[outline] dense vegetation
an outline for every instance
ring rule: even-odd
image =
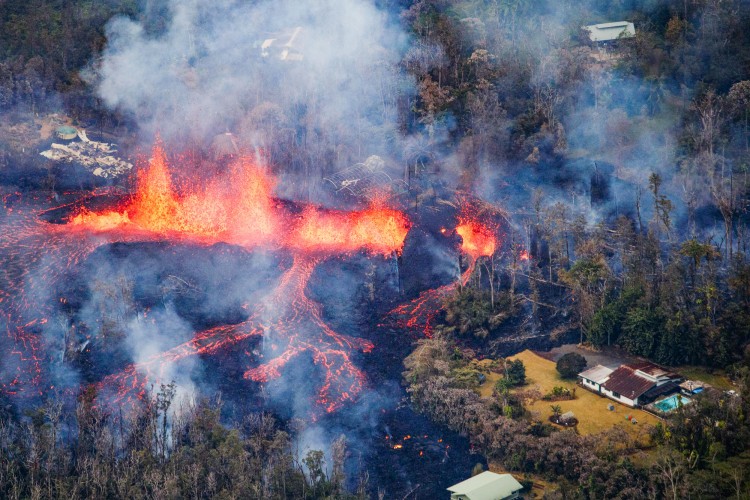
[[[26,413],[23,423],[4,414],[0,418],[0,496],[10,499],[29,498],[251,498],[273,499],[294,498],[366,498],[366,476],[361,477],[356,494],[349,494],[345,487],[344,462],[347,456],[346,443],[343,436],[332,444],[331,465],[327,467],[323,452],[318,450],[296,450],[294,430],[285,430],[268,414],[250,414],[231,428],[220,423],[221,401],[217,400],[185,405],[175,403],[175,386],[162,386],[152,399],[128,415],[110,413],[94,404],[95,393],[91,390],[84,392],[73,410],[51,399],[44,407]]]
[[[596,346],[620,345],[632,353],[669,365],[693,363],[721,367],[747,362],[748,323],[748,266],[745,254],[748,198],[745,90],[750,87],[746,68],[740,63],[748,52],[741,26],[750,19],[747,7],[738,2],[660,3],[659,7],[630,3],[632,11],[618,4],[587,18],[592,20],[632,18],[640,28],[636,37],[621,44],[610,62],[594,62],[596,53],[574,29],[584,13],[569,6],[558,6],[553,15],[571,20],[558,39],[539,42],[533,22],[548,19],[552,9],[521,2],[505,3],[503,7],[464,2],[418,2],[404,14],[421,38],[444,48],[443,66],[419,73],[421,110],[431,124],[458,118],[460,125],[451,130],[451,142],[459,148],[465,183],[472,184],[521,175],[537,187],[513,195],[532,210],[519,210],[514,222],[525,232],[533,264],[527,269],[510,256],[501,261],[492,277],[494,288],[506,299],[488,307],[489,297],[485,291],[461,290],[447,306],[446,326],[482,338],[503,328],[495,318],[517,313],[515,298],[531,305],[536,326],[562,314],[574,316],[568,326],[580,332],[580,338]],[[570,172],[571,156],[585,155],[589,164],[609,162],[614,170],[607,175],[595,169],[580,182],[588,185],[589,200],[575,202],[578,186],[564,176],[585,177],[590,173]],[[600,134],[577,121],[586,119],[606,129]],[[519,39],[545,45],[519,47]],[[486,281],[473,281],[478,288],[488,289]],[[562,198],[566,192],[575,199],[572,203]],[[605,175],[619,182],[601,180]]]
[[[0,13],[0,110],[25,109],[35,112],[58,110],[61,104],[79,119],[94,116],[106,119],[107,113],[97,112],[97,103],[93,93],[82,77],[82,71],[102,49],[106,41],[104,30],[106,22],[116,14],[135,15],[138,11],[138,2],[132,0],[78,1],[10,0],[3,3]]]
[[[577,353],[567,353],[560,358],[557,362],[556,367],[557,370],[563,378],[575,378],[577,374],[582,372],[586,368],[587,364],[586,358]]]

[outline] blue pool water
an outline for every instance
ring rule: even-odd
[[[682,396],[681,397],[676,394],[667,398],[655,403],[654,406],[663,412],[667,413],[672,411],[679,406],[678,400],[678,396],[682,404],[685,405],[691,402],[691,401],[688,397]]]

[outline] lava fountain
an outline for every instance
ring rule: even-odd
[[[368,340],[343,335],[330,328],[322,318],[321,307],[307,296],[306,288],[316,265],[328,258],[361,252],[388,257],[400,252],[411,224],[403,213],[380,204],[358,211],[339,211],[308,205],[297,211],[273,197],[274,180],[252,161],[240,159],[230,166],[229,175],[194,186],[174,187],[164,149],[158,143],[147,166],[138,173],[135,193],[113,210],[93,211],[82,208],[62,225],[41,221],[32,207],[13,216],[13,224],[4,224],[0,242],[4,267],[0,306],[9,318],[5,321],[7,341],[18,362],[0,378],[2,392],[9,394],[41,394],[46,390],[43,380],[44,356],[39,325],[46,323],[50,305],[38,307],[31,298],[43,296],[42,288],[48,287],[102,244],[159,241],[205,245],[225,243],[250,249],[284,250],[293,256],[293,265],[283,273],[275,289],[255,305],[245,321],[234,325],[223,325],[195,333],[193,339],[102,379],[98,385],[100,393],[112,394],[117,402],[129,403],[145,395],[148,384],[164,383],[165,367],[186,357],[210,355],[253,337],[262,336],[268,345],[266,360],[249,359],[244,378],[262,383],[281,376],[286,364],[305,351],[324,374],[315,407],[331,413],[347,401],[353,401],[363,388],[364,376],[351,360],[352,352],[369,352],[373,346]],[[25,261],[23,266],[12,266],[18,259]]]

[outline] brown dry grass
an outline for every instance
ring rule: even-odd
[[[563,412],[572,411],[579,421],[577,429],[580,434],[593,434],[619,427],[626,431],[630,436],[644,445],[648,443],[648,430],[660,420],[656,417],[643,411],[630,408],[588,391],[578,385],[573,381],[561,379],[556,369],[556,364],[530,351],[526,350],[509,359],[520,359],[526,367],[527,385],[516,390],[523,391],[536,388],[542,395],[550,392],[556,385],[576,390],[576,399],[568,401],[549,402],[540,399],[525,403],[527,408],[537,419],[545,422],[552,413],[551,408],[553,404],[560,405]],[[486,383],[480,388],[481,397],[491,397],[493,386],[500,376],[489,372]],[[635,416],[638,424],[634,424],[626,419],[627,415]],[[606,408],[611,402],[615,407],[615,411],[610,411]]]
[[[523,497],[530,499],[544,498],[545,493],[556,490],[556,485],[553,483],[542,478],[542,476],[537,474],[523,473],[514,472],[506,470],[501,464],[494,462],[488,462],[488,469],[493,472],[500,474],[511,473],[518,481],[529,480],[533,482],[532,490],[524,493]]]

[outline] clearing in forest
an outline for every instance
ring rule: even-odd
[[[520,359],[526,368],[526,384],[514,390],[515,392],[536,389],[542,396],[552,391],[555,386],[565,387],[571,391],[576,390],[576,399],[564,401],[547,401],[540,399],[525,402],[525,406],[539,420],[546,422],[552,413],[551,405],[559,405],[563,413],[572,411],[578,420],[577,430],[581,434],[592,434],[606,431],[615,427],[621,427],[632,437],[643,443],[649,442],[649,429],[660,421],[657,417],[641,410],[631,408],[589,391],[577,385],[575,380],[562,379],[556,369],[556,363],[543,358],[528,349],[508,359]],[[489,373],[486,381],[480,389],[480,394],[484,397],[491,397],[494,385],[501,376],[495,373]],[[629,415],[636,418],[636,425],[625,418]],[[607,410],[610,404],[614,405],[615,411]]]

